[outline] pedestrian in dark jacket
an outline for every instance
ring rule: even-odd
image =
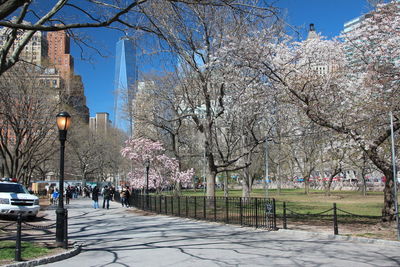
[[[98,199],[99,194],[99,190],[97,186],[96,185],[93,189],[92,193],[93,207],[94,209],[99,208]]]
[[[125,201],[125,205],[126,207],[130,207],[130,194],[131,196],[129,189],[128,185],[127,187],[126,185],[126,190],[125,197],[126,195]]]
[[[108,186],[106,186],[104,187],[103,198],[103,210],[106,206],[107,209],[109,209],[109,204],[111,196],[111,192]]]
[[[71,199],[72,199],[73,195],[73,194],[72,190],[70,186],[69,185],[66,189],[66,194],[65,192],[66,198],[66,204],[69,204]]]

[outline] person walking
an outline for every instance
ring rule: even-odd
[[[69,204],[72,197],[73,192],[72,191],[70,186],[69,185],[66,189],[66,195],[65,193],[66,197],[66,204]]]
[[[95,209],[97,208],[98,210],[99,206],[98,202],[99,194],[99,190],[97,186],[96,185],[93,189],[92,193],[93,207]]]
[[[109,191],[110,189],[110,200],[113,201],[114,201],[115,191],[115,187],[112,185],[111,184]]]
[[[127,208],[130,207],[130,199],[129,201],[130,197],[130,193],[129,188],[130,187],[126,186],[125,193],[125,205]]]
[[[48,196],[50,206],[52,203],[53,205],[53,196],[54,190],[53,186],[50,186],[48,190]]]
[[[126,202],[126,190],[124,186],[121,191],[121,195],[120,193],[121,199],[121,204],[123,208]]]
[[[105,208],[109,209],[109,204],[111,196],[111,192],[108,186],[107,185],[104,187],[103,196],[103,209]]]
[[[57,187],[53,192],[52,196],[53,204],[56,205],[58,204],[59,193]]]

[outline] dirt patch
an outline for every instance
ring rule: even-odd
[[[339,235],[351,236],[356,237],[362,237],[375,239],[392,240],[397,241],[396,222],[378,222],[373,224],[369,224],[361,223],[353,222],[355,223],[346,223],[338,224],[338,229]],[[287,229],[294,230],[301,230],[305,231],[321,233],[334,234],[333,223],[328,222],[324,221],[314,221],[306,224],[302,222],[291,221],[287,223]],[[279,221],[278,226],[279,228],[283,228],[283,224]]]
[[[130,208],[126,210],[128,211],[127,212],[136,214],[142,216],[150,216],[152,215],[153,216],[158,214],[142,210],[135,208]]]

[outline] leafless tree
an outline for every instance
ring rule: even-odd
[[[120,132],[116,129],[110,128],[106,132],[90,130],[86,124],[82,123],[77,123],[70,131],[71,133],[68,139],[68,154],[70,155],[68,165],[69,173],[81,178],[85,182],[89,180],[103,181],[118,174],[123,160],[120,151],[126,136],[122,136]]]
[[[166,4],[178,10],[183,7],[202,6],[228,6],[233,9],[245,7],[239,2],[228,0],[171,0],[161,1],[155,0],[111,1],[93,0],[78,2],[67,0],[59,0],[44,4],[38,1],[26,0],[9,0],[7,1],[0,1],[0,25],[6,28],[8,32],[7,38],[3,44],[3,48],[0,52],[0,75],[14,65],[20,58],[21,53],[33,36],[36,31],[46,32],[51,31],[68,30],[69,33],[81,48],[86,46],[96,49],[85,37],[79,35],[74,29],[106,27],[123,31],[130,29],[137,31],[154,32],[153,28],[148,25],[153,21],[142,14],[144,6],[160,6]]]
[[[3,175],[17,178],[21,182],[25,184],[29,184],[30,178],[30,174],[36,166],[47,160],[54,152],[52,144],[56,139],[54,135],[55,129],[55,115],[59,107],[58,99],[60,97],[57,89],[49,88],[40,83],[40,71],[29,65],[23,64],[19,64],[1,75],[0,84],[0,121],[1,125],[0,138],[0,150],[2,169]]]

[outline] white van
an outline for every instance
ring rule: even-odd
[[[0,181],[0,215],[15,216],[19,214],[25,217],[36,217],[38,213],[40,208],[39,201],[38,197],[29,193],[27,189],[19,183],[11,182],[4,182]]]

